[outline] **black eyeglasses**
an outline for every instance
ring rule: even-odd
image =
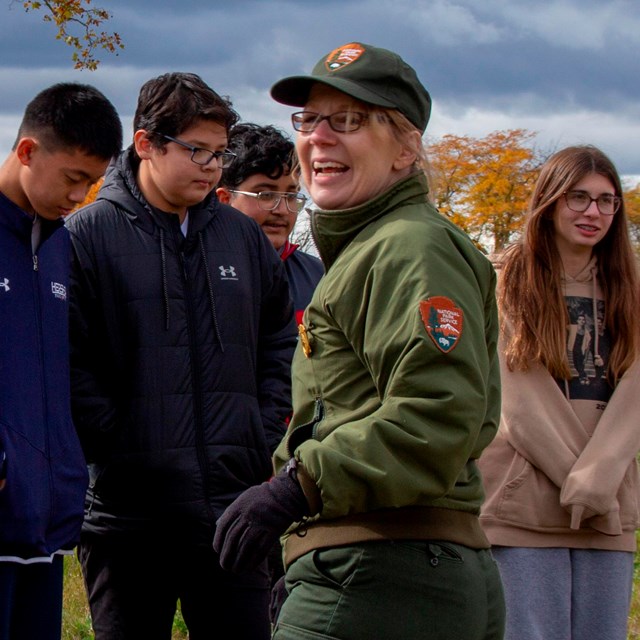
[[[307,198],[303,194],[294,192],[286,192],[262,191],[257,193],[230,189],[230,192],[248,196],[256,199],[260,209],[267,211],[274,211],[279,205],[284,198],[287,210],[291,213],[297,213],[301,212],[305,204]]]
[[[205,166],[215,159],[219,168],[228,168],[236,156],[234,153],[227,151],[222,152],[218,151],[211,151],[208,149],[194,146],[180,140],[164,134],[159,134],[164,138],[181,146],[188,149],[192,152],[190,160],[198,165]]]
[[[580,190],[571,190],[563,193],[567,205],[570,210],[580,213],[584,212],[588,209],[592,202],[596,202],[597,207],[600,214],[608,216],[615,214],[620,207],[621,203],[621,198],[610,194],[602,194],[596,198],[592,198],[587,192]]]
[[[370,114],[356,111],[341,111],[328,115],[324,115],[310,111],[301,111],[292,114],[291,119],[293,128],[297,131],[305,133],[309,133],[314,131],[319,126],[322,121],[327,120],[331,129],[336,132],[342,133],[358,131],[368,120]]]

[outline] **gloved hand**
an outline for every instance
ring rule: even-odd
[[[308,503],[296,477],[297,462],[293,458],[283,471],[269,481],[247,489],[229,506],[218,520],[212,548],[220,555],[220,563],[223,569],[237,573],[254,568],[266,558],[271,548],[290,525],[301,520],[310,513]]]

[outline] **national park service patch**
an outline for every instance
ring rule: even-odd
[[[355,62],[365,51],[364,47],[358,43],[351,43],[335,49],[329,54],[325,60],[325,66],[328,71],[334,71]]]
[[[463,325],[463,311],[450,299],[443,296],[435,296],[420,302],[420,311],[421,317],[428,334],[438,349],[444,353],[448,353],[456,346],[462,335]]]

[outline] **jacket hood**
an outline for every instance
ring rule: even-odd
[[[220,203],[212,192],[201,202],[188,209],[189,221],[187,237],[185,239],[178,229],[179,221],[177,214],[160,210],[148,203],[140,189],[136,179],[138,161],[132,145],[108,166],[103,185],[98,194],[97,201],[106,201],[116,206],[135,225],[141,228],[151,236],[157,235],[160,247],[160,265],[162,281],[165,318],[165,330],[169,330],[171,321],[167,275],[167,237],[178,237],[187,246],[198,243],[206,275],[207,291],[216,335],[223,351],[224,347],[218,326],[212,282],[203,239],[203,231],[216,217],[220,208]]]
[[[136,156],[132,145],[123,151],[108,167],[103,184],[96,199],[110,201],[124,211],[127,216],[149,233],[153,233],[154,227],[159,227],[169,231],[173,214],[156,208],[149,204],[139,188],[136,177],[139,161]],[[213,189],[204,200],[189,208],[189,230],[196,233],[204,228],[217,212],[219,204]]]
[[[586,283],[594,281],[596,279],[598,270],[597,267],[597,257],[594,255],[583,269],[575,276],[570,276],[565,272],[562,277],[562,281],[566,284],[573,283]]]

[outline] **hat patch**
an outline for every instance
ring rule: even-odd
[[[354,62],[361,57],[365,50],[363,46],[357,43],[350,43],[334,49],[327,57],[325,61],[325,67],[331,72],[344,67]]]
[[[450,299],[443,296],[435,296],[419,302],[421,318],[428,334],[438,349],[444,353],[450,352],[457,344],[462,336],[463,322],[463,311]]]

